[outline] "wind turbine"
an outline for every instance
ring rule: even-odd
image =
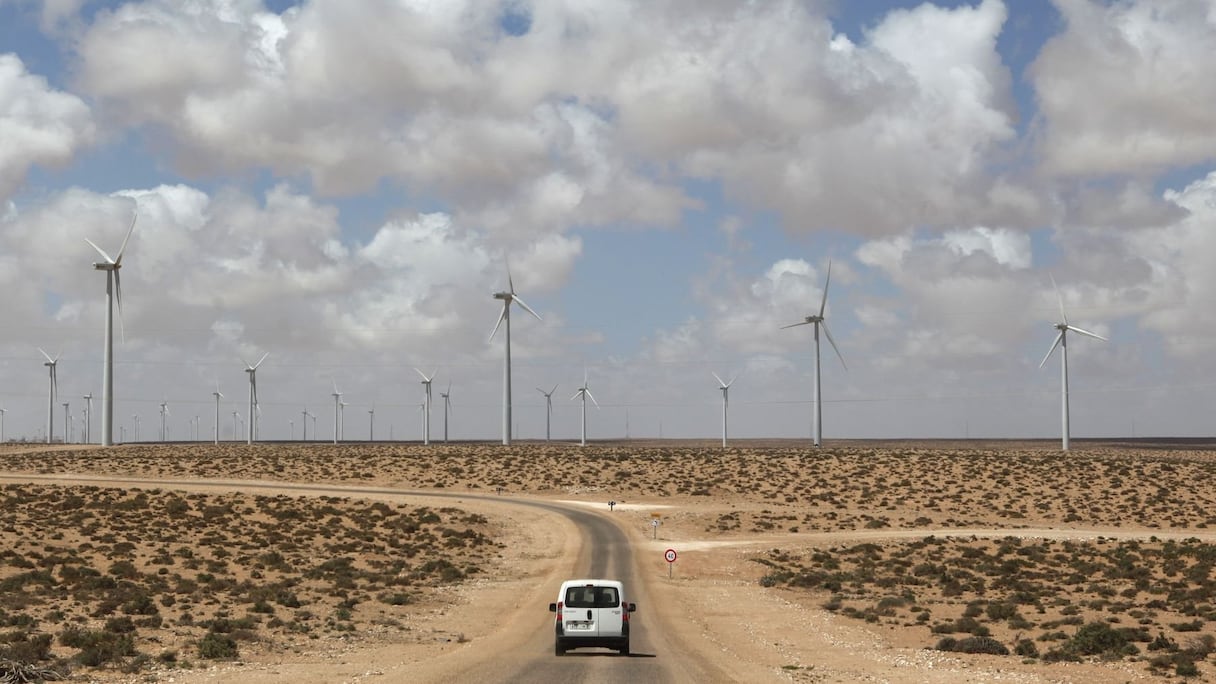
[[[302,441],[307,442],[307,423],[308,419],[311,415],[305,407],[302,413]],[[315,437],[315,429],[314,431],[314,439]]]
[[[538,320],[543,320],[515,293],[509,267],[507,271],[509,287],[507,291],[495,292],[492,297],[503,301],[503,309],[489,339],[493,338],[500,326],[505,322],[504,390],[503,410],[502,444],[507,445],[511,443],[512,410],[511,397],[511,356],[510,333],[510,306],[512,302],[516,302]]]
[[[344,412],[345,408],[348,404],[343,401],[339,401],[339,438],[344,441]]]
[[[3,444],[5,442],[4,433],[4,417],[8,409],[0,408],[0,444]]]
[[[450,396],[451,388],[451,384],[450,380],[446,392],[440,393],[444,403],[444,444],[448,443],[448,419],[451,408]]]
[[[547,392],[537,386],[536,390],[543,394],[546,400],[546,441],[550,441],[551,437],[550,429],[552,409],[552,396],[559,385],[555,385],[551,391]]]
[[[257,422],[255,416],[258,409],[256,382],[256,371],[260,364],[268,357],[268,351],[254,364],[250,365],[242,359],[242,363],[246,365],[245,372],[249,374],[249,414],[250,418],[248,427],[247,440],[247,444],[253,444],[255,436],[255,426]]]
[[[218,445],[220,437],[220,399],[224,397],[220,390],[219,384],[217,379],[216,384],[216,390],[212,393],[215,399],[215,429],[214,442]]]
[[[45,351],[39,348],[40,353],[48,360],[43,365],[49,368],[49,385],[48,406],[47,433],[46,444],[52,444],[55,401],[57,394],[57,363],[59,359],[59,355],[52,359]]]
[[[71,419],[70,415],[69,402],[61,402],[64,410],[64,434],[62,442],[65,445],[69,443],[70,439],[70,435]]]
[[[138,443],[139,439],[139,418],[138,414],[133,414],[133,422],[134,430],[133,441]]]
[[[239,438],[240,431],[238,428],[238,420],[241,420],[242,424],[245,422],[240,419],[238,411],[234,410],[232,413],[233,419],[233,425],[232,438],[234,442]]]
[[[82,396],[82,398],[86,401],[85,410],[85,443],[91,443],[91,403],[94,396],[90,393]]]
[[[737,376],[733,376],[729,382],[725,382],[715,373],[711,372],[720,385],[719,388],[722,392],[722,447],[727,447],[728,422],[727,418],[728,404],[728,395],[729,389],[735,380]]]
[[[375,408],[374,402],[368,412],[369,414],[369,442],[374,440],[374,422]]]
[[[580,446],[586,446],[586,400],[589,396],[598,410],[598,403],[590,392],[588,385],[586,371],[585,371],[583,384],[570,399],[581,398],[581,437]]]
[[[825,312],[828,289],[830,282],[831,262],[829,260],[821,304],[818,314],[808,316],[801,322],[783,326],[782,329],[790,328],[803,325],[813,324],[814,328],[815,357],[814,362],[815,371],[813,401],[814,405],[813,424],[813,442],[816,447],[821,445],[822,435],[821,369],[820,364],[820,342],[819,331],[821,327],[842,365],[847,372],[847,366],[827,327],[825,319]]]
[[[160,441],[164,443],[167,439],[166,418],[169,413],[167,406],[167,401],[162,400],[160,406],[161,430]]]
[[[433,372],[429,377],[420,370],[415,367],[416,372],[422,377],[421,383],[424,387],[424,396],[423,439],[423,445],[429,445],[430,441],[430,423],[432,392],[432,382],[435,372]]]
[[[119,271],[124,253],[138,216],[138,205],[136,207],[130,227],[116,257],[112,258],[103,250],[91,241],[85,240],[104,258],[104,262],[94,262],[93,268],[107,272],[105,329],[103,359],[102,418],[102,446],[111,446],[113,442],[113,318],[114,303],[118,304],[120,331],[122,326],[121,313],[121,291]]]
[[[1058,346],[1061,352],[1062,430],[1062,451],[1068,451],[1070,446],[1069,389],[1068,380],[1067,333],[1071,331],[1104,341],[1109,341],[1107,338],[1069,324],[1065,312],[1062,297],[1053,277],[1052,282],[1059,304],[1061,316],[1061,321],[1053,325],[1059,331],[1050,349],[1040,365],[1040,370],[1044,365]]]
[[[336,383],[336,379],[331,378],[333,385],[334,391],[332,395],[334,399],[334,433],[333,443],[338,445],[340,438],[340,417],[342,393],[338,389]]]

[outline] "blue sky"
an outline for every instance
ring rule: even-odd
[[[813,357],[809,328],[780,329],[816,311],[830,259],[833,270],[826,321],[849,368],[823,347],[824,438],[1059,436],[1059,359],[1039,369],[1059,316],[1053,276],[1072,323],[1111,339],[1069,338],[1073,436],[1209,435],[1216,336],[1216,209],[1216,80],[1209,47],[1216,36],[1216,14],[1205,0],[824,1],[752,3],[346,2],[0,0],[0,286],[7,292],[0,348],[0,400],[7,439],[45,432],[47,380],[38,347],[62,354],[58,383],[79,432],[84,393],[99,395],[103,284],[84,237],[116,249],[135,203],[141,214],[123,268],[125,340],[117,350],[116,415],[129,431],[140,414],[142,439],[159,438],[159,404],[168,403],[170,438],[212,434],[215,382],[225,391],[221,435],[230,436],[232,411],[244,413],[242,360],[271,353],[258,374],[263,437],[299,436],[301,410],[319,412],[320,437],[332,438],[332,385],[337,380],[347,400],[346,437],[365,438],[373,402],[378,436],[417,439],[420,430],[418,366],[452,389],[451,434],[459,439],[495,439],[500,429],[502,339],[489,340],[508,260],[519,292],[544,318],[512,317],[517,437],[543,434],[543,398],[533,387],[561,385],[554,401],[554,437],[577,438],[575,392],[585,370],[600,407],[589,415],[589,437],[636,436],[717,437],[721,396],[710,373],[739,376],[731,392],[731,434],[740,437],[809,437]]]

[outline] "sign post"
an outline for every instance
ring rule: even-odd
[[[677,559],[677,553],[673,548],[668,548],[664,553],[664,560],[668,563],[669,573],[669,579],[672,579],[672,568],[674,563]]]
[[[653,530],[652,538],[657,540],[657,530],[661,523],[661,514],[657,513],[651,513],[652,520],[651,523]]]

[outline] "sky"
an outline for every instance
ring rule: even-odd
[[[122,333],[115,346],[116,438],[159,440],[162,402],[168,439],[211,438],[219,384],[221,439],[248,413],[245,365],[269,354],[257,371],[261,438],[299,440],[308,410],[308,438],[334,439],[334,384],[343,392],[345,439],[421,437],[421,371],[434,376],[431,438],[444,436],[442,393],[450,394],[449,437],[494,441],[501,435],[503,337],[491,339],[509,269],[517,293],[542,319],[512,309],[515,438],[544,438],[543,393],[553,387],[552,437],[578,439],[580,403],[570,399],[585,378],[598,406],[587,407],[587,438],[719,438],[722,394],[713,373],[730,380],[730,436],[810,439],[814,351],[811,326],[781,329],[817,312],[831,264],[825,321],[844,363],[823,340],[823,438],[1058,438],[1061,429],[1059,352],[1043,366],[1063,304],[1069,323],[1109,339],[1069,336],[1072,437],[1211,436],[1216,377],[1216,5],[1210,0],[763,1],[521,0],[275,0],[0,0],[0,396],[5,438],[45,438],[49,379],[40,348],[58,359],[58,403],[68,402],[74,442],[84,428],[85,394],[93,394],[92,440],[99,440],[105,277],[86,238],[115,254],[138,207],[138,220],[122,261]],[[55,439],[63,438],[64,409],[55,407]]]

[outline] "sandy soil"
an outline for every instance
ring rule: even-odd
[[[85,681],[268,682],[442,681],[444,673],[519,645],[521,626],[548,623],[544,607],[554,584],[570,574],[581,541],[565,519],[512,505],[513,501],[534,498],[600,511],[630,533],[653,617],[691,650],[681,656],[711,661],[737,681],[1110,682],[1157,678],[1143,660],[1069,663],[930,650],[936,638],[923,626],[886,619],[871,623],[822,607],[832,592],[761,584],[769,567],[756,561],[767,552],[802,553],[869,542],[891,548],[931,535],[963,539],[1140,540],[1153,543],[1190,539],[1212,541],[1212,491],[1193,484],[1210,478],[1216,453],[1188,444],[1090,446],[1063,457],[1046,445],[905,444],[855,445],[817,452],[781,444],[729,450],[661,445],[603,445],[583,450],[563,446],[523,445],[509,450],[481,445],[429,449],[372,445],[329,448],[320,445],[124,447],[107,451],[0,447],[0,481],[130,487],[135,479],[177,480],[162,488],[198,492],[228,491],[272,495],[283,482],[319,484],[325,488],[291,493],[309,496],[352,496],[349,487],[428,488],[446,493],[501,494],[501,501],[468,498],[430,502],[484,515],[495,523],[505,547],[490,576],[466,580],[447,592],[449,603],[431,602],[407,610],[411,632],[436,635],[436,639],[404,639],[392,633],[327,636],[242,654],[241,662],[208,664],[196,659],[192,669],[154,667],[137,675],[95,670]],[[492,625],[451,607],[474,603],[504,617]],[[360,493],[352,498],[397,500],[395,493]],[[676,548],[680,559],[669,568],[661,552]],[[1211,677],[1216,670],[1201,660],[1201,674]],[[950,604],[961,611],[968,595]],[[953,608],[934,607],[935,617]]]

